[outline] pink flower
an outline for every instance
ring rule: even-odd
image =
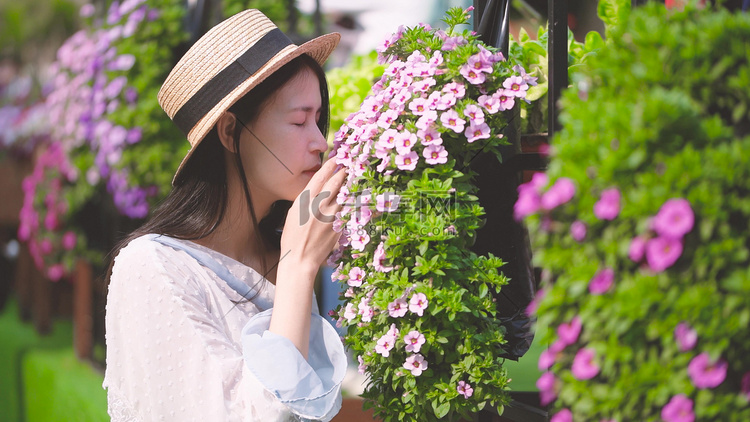
[[[587,227],[585,223],[579,220],[575,220],[571,225],[570,230],[571,235],[576,242],[581,242],[585,239],[587,231]]]
[[[352,248],[359,251],[363,251],[370,240],[370,236],[368,234],[365,230],[358,230],[352,234],[351,243]]]
[[[471,84],[476,85],[483,83],[486,79],[486,75],[482,72],[477,71],[471,64],[467,63],[459,69],[459,73]]]
[[[555,362],[559,353],[560,352],[551,348],[546,350],[542,351],[538,360],[538,369],[542,371],[548,370]]]
[[[558,326],[557,331],[558,337],[561,342],[565,345],[571,345],[577,341],[581,331],[582,326],[580,316],[576,316],[568,323],[563,323]]]
[[[645,252],[646,244],[646,239],[640,236],[637,236],[632,239],[630,244],[629,249],[628,255],[631,260],[635,262],[639,262],[643,257]]]
[[[393,212],[397,210],[400,202],[400,196],[392,192],[385,192],[387,193],[376,195],[376,210],[380,212]]]
[[[357,357],[358,361],[358,373],[364,375],[366,371],[367,367],[362,356],[360,355]]]
[[[410,151],[405,154],[400,154],[396,156],[395,161],[398,169],[402,170],[411,171],[415,169],[419,159],[418,154],[414,151]]]
[[[684,395],[680,394],[672,397],[668,403],[662,408],[661,417],[665,422],[692,422],[695,420],[695,416],[693,412],[693,401]]]
[[[645,248],[646,258],[649,266],[653,271],[658,272],[663,271],[674,264],[681,255],[683,250],[681,240],[658,237],[652,239],[647,242]]]
[[[478,72],[492,73],[493,69],[492,64],[482,52],[469,57],[467,61],[467,65],[471,67]]]
[[[50,266],[47,272],[47,276],[52,282],[58,281],[64,276],[65,272],[64,266],[61,264],[57,264]]]
[[[536,383],[537,388],[539,389],[540,395],[540,405],[545,406],[553,401],[557,398],[556,387],[557,380],[555,376],[552,372],[544,372],[539,378]]]
[[[382,128],[388,129],[398,117],[398,112],[390,108],[381,114],[377,121],[377,125]]]
[[[442,144],[442,140],[438,131],[433,127],[431,126],[423,130],[421,129],[417,131],[417,136],[421,141],[422,145],[428,146],[429,145],[438,145]]]
[[[550,422],[573,422],[573,418],[572,413],[569,409],[565,408],[555,414],[551,417]]]
[[[416,331],[411,331],[403,338],[406,343],[406,351],[411,352],[417,353],[420,351],[421,347],[425,342],[425,338],[423,334],[415,330]]]
[[[423,114],[430,109],[427,105],[427,100],[423,98],[416,98],[410,102],[408,107],[412,114],[419,116],[423,115]]]
[[[473,123],[477,125],[481,124],[485,122],[485,117],[483,112],[481,108],[473,104],[468,104],[464,110],[464,115]]]
[[[467,399],[472,396],[473,392],[473,389],[470,384],[469,384],[462,380],[458,382],[457,389],[458,393],[463,396]]]
[[[443,87],[442,92],[449,93],[453,94],[454,97],[458,99],[463,98],[465,94],[465,86],[462,84],[456,82],[452,82],[447,84]]]
[[[697,332],[693,329],[685,322],[680,322],[676,327],[674,331],[674,337],[678,344],[680,351],[685,352],[691,350],[696,345],[697,341]]]
[[[695,387],[702,389],[709,388],[713,388],[719,386],[725,379],[728,366],[726,361],[719,359],[715,362],[712,362],[708,353],[703,352],[692,359],[688,365],[688,373]]]
[[[537,189],[529,182],[518,186],[518,198],[514,205],[514,217],[518,222],[529,215],[533,214],[539,210],[541,206],[541,197]]]
[[[479,139],[486,139],[490,137],[490,128],[487,123],[476,124],[473,120],[465,131],[465,135],[467,138],[467,142],[472,143]]]
[[[423,316],[424,311],[428,305],[428,301],[426,295],[423,293],[415,293],[411,298],[409,304],[409,310],[413,313],[417,314],[419,316]]]
[[[423,371],[427,369],[428,364],[422,355],[417,353],[409,356],[403,365],[404,369],[410,370],[412,375],[417,376],[421,375]]]
[[[383,263],[387,258],[384,248],[384,243],[380,242],[374,253],[373,260],[373,265],[376,270],[382,272],[387,272],[391,271],[395,267],[383,265]]]
[[[517,97],[522,98],[526,96],[526,92],[528,89],[528,85],[521,76],[512,76],[503,81],[503,86],[508,94]]]
[[[653,220],[653,229],[659,236],[672,239],[680,239],[693,228],[694,222],[694,214],[687,200],[680,198],[667,200],[662,206]]]
[[[384,357],[388,357],[391,349],[393,349],[396,339],[390,335],[386,334],[379,339],[375,348],[375,351],[380,354]]]
[[[602,220],[613,220],[620,213],[620,202],[621,194],[617,188],[611,188],[603,191],[600,200],[595,203],[594,208],[594,213],[596,217]]]
[[[500,109],[500,103],[499,99],[494,96],[482,95],[476,100],[488,113],[493,114],[497,113]]]
[[[596,295],[605,293],[612,287],[614,279],[614,271],[610,268],[605,268],[597,273],[590,281],[588,286],[590,293]]]
[[[553,209],[571,200],[575,194],[576,189],[572,180],[568,178],[562,177],[557,180],[541,197],[541,204],[542,208],[549,210]]]
[[[525,313],[530,316],[535,315],[538,308],[539,304],[546,294],[546,289],[540,288],[536,293],[535,297],[531,301],[526,308]]]
[[[389,315],[394,318],[403,317],[406,313],[408,309],[408,305],[406,300],[399,298],[388,304]]]
[[[455,110],[451,109],[441,114],[440,119],[444,126],[452,130],[457,133],[460,133],[464,131],[465,120],[461,119],[458,114]]]
[[[417,140],[417,136],[415,134],[408,131],[403,131],[405,132],[400,132],[396,138],[396,149],[399,154],[402,155],[408,154],[412,149],[412,147],[416,144]]]
[[[379,138],[376,144],[376,148],[379,147],[385,150],[389,150],[393,149],[396,145],[397,140],[398,136],[398,132],[394,129],[390,128],[385,130]]]
[[[353,287],[357,287],[361,286],[366,273],[364,270],[359,267],[352,267],[348,274],[349,278],[347,284]]]
[[[509,90],[499,90],[493,94],[493,97],[497,99],[498,105],[499,110],[509,110],[513,108],[515,104],[515,97],[507,92]]]
[[[446,163],[448,154],[447,150],[441,145],[428,145],[423,151],[423,155],[427,163],[431,165],[442,164]]]
[[[584,348],[579,350],[574,358],[571,370],[574,377],[580,380],[587,380],[596,376],[599,372],[599,366],[594,362],[595,354],[595,350],[588,348]]]
[[[356,317],[358,313],[353,304],[352,303],[348,303],[345,308],[344,317],[346,320],[350,321]]]

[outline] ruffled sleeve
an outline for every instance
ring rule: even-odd
[[[347,368],[347,360],[341,340],[335,329],[323,318],[317,314],[312,314],[308,358],[304,358],[291,341],[284,337],[268,331],[272,309],[253,316],[243,330],[242,337],[243,353],[246,365],[255,376],[278,400],[286,405],[296,414],[308,419],[329,420],[337,413],[341,406],[341,385]]]

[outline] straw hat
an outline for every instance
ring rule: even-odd
[[[198,145],[225,111],[253,88],[286,63],[303,54],[307,54],[322,65],[340,41],[340,34],[334,33],[323,35],[299,46],[295,45],[277,26],[260,11],[253,9],[236,14],[213,27],[188,50],[171,71],[158,93],[158,102],[166,113],[186,135],[191,147],[175,173],[174,181]]]

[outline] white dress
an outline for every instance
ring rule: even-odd
[[[275,286],[251,268],[222,254],[189,241],[178,240],[163,236],[147,235],[134,240],[119,252],[114,264],[106,305],[106,334],[107,352],[104,385],[108,394],[108,409],[112,422],[131,421],[263,421],[330,420],[341,407],[341,384],[346,370],[347,360],[340,337],[332,326],[318,314],[314,298],[308,359],[304,358],[289,340],[268,331]],[[249,302],[242,297],[254,294]]]

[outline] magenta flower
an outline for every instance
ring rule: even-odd
[[[750,402],[750,370],[743,375],[743,376],[741,380],[741,394],[744,395],[747,401]]]
[[[663,271],[674,264],[681,255],[683,250],[681,240],[658,237],[650,240],[646,243],[645,251],[647,262],[652,271],[659,272]]]
[[[542,351],[538,360],[538,369],[542,371],[548,370],[555,362],[560,352],[551,348],[546,350]]]
[[[653,229],[662,237],[673,239],[680,239],[693,228],[694,222],[694,214],[689,202],[681,198],[667,200],[662,206],[653,220]]]
[[[575,194],[576,189],[572,180],[568,178],[562,177],[557,180],[541,197],[541,205],[543,209],[550,210],[556,208],[556,207],[566,203],[572,199]]]
[[[457,389],[458,393],[463,396],[467,399],[472,396],[473,392],[473,389],[470,384],[469,384],[462,380],[458,382]]]
[[[546,289],[540,288],[536,293],[535,297],[531,301],[527,306],[525,313],[530,316],[535,315],[538,308],[539,304],[546,294]]]
[[[428,368],[428,363],[421,354],[418,353],[408,356],[403,366],[405,369],[410,370],[412,375],[417,376],[421,375],[423,371]]]
[[[396,156],[395,161],[398,169],[402,170],[411,171],[415,169],[419,159],[418,154],[414,151],[410,151],[405,154],[400,154]]]
[[[366,273],[364,270],[359,267],[352,267],[348,274],[349,278],[347,282],[348,286],[357,287],[361,286]]]
[[[715,362],[712,362],[708,353],[703,352],[692,359],[688,365],[688,373],[695,387],[702,389],[709,388],[713,388],[719,386],[725,379],[728,366],[726,361],[719,359]]]
[[[391,349],[393,349],[396,339],[390,335],[386,334],[379,339],[376,344],[375,351],[380,354],[384,357],[388,357]]]
[[[418,331],[411,331],[403,338],[406,343],[406,351],[411,352],[417,353],[420,351],[421,347],[425,342],[425,336]]]
[[[400,195],[390,192],[385,192],[387,193],[376,195],[376,210],[382,212],[392,212],[396,211],[399,205],[400,201]]]
[[[550,422],[573,422],[573,418],[572,413],[569,409],[565,408],[555,414],[551,417]]]
[[[540,395],[540,405],[545,406],[553,401],[557,398],[557,394],[556,389],[557,380],[555,376],[552,372],[544,372],[539,378],[536,383],[537,388],[539,389]]]
[[[458,114],[455,110],[451,109],[446,111],[440,115],[440,119],[444,126],[452,130],[457,133],[460,133],[464,131],[465,120],[461,119]]]
[[[446,149],[441,145],[428,145],[423,151],[423,156],[425,157],[425,161],[430,165],[443,164],[447,162],[448,153]]]
[[[680,351],[685,352],[693,349],[697,342],[697,332],[693,329],[685,322],[680,322],[676,327],[674,331],[674,337],[678,344]]]
[[[605,293],[612,287],[614,280],[614,271],[610,268],[605,268],[597,273],[590,281],[588,286],[590,293],[596,295]]]
[[[576,242],[581,242],[585,239],[587,231],[587,227],[585,223],[579,220],[575,220],[571,225],[570,230],[571,235]]]
[[[621,194],[617,188],[611,188],[603,191],[599,200],[594,204],[594,213],[596,217],[602,220],[612,220],[617,217],[620,211],[620,204]]]
[[[635,236],[631,241],[629,248],[628,255],[631,260],[635,262],[639,262],[643,257],[645,253],[646,243],[646,239],[640,236]]]
[[[413,313],[417,314],[419,316],[423,316],[423,311],[428,307],[428,301],[426,295],[423,293],[415,293],[411,298],[409,302],[409,310]]]
[[[571,345],[577,341],[581,331],[582,325],[581,320],[579,316],[575,316],[569,323],[563,323],[558,326],[557,331],[558,337],[561,342],[565,345]]]
[[[388,304],[389,315],[394,318],[403,317],[406,313],[408,309],[408,305],[405,299],[399,298]]]
[[[599,372],[599,366],[594,362],[595,354],[595,350],[588,348],[584,348],[579,350],[574,358],[571,370],[574,377],[580,380],[587,380],[596,376]]]
[[[693,401],[684,395],[680,394],[672,397],[668,403],[662,408],[661,417],[665,422],[692,422],[695,420],[695,416],[693,412]]]

